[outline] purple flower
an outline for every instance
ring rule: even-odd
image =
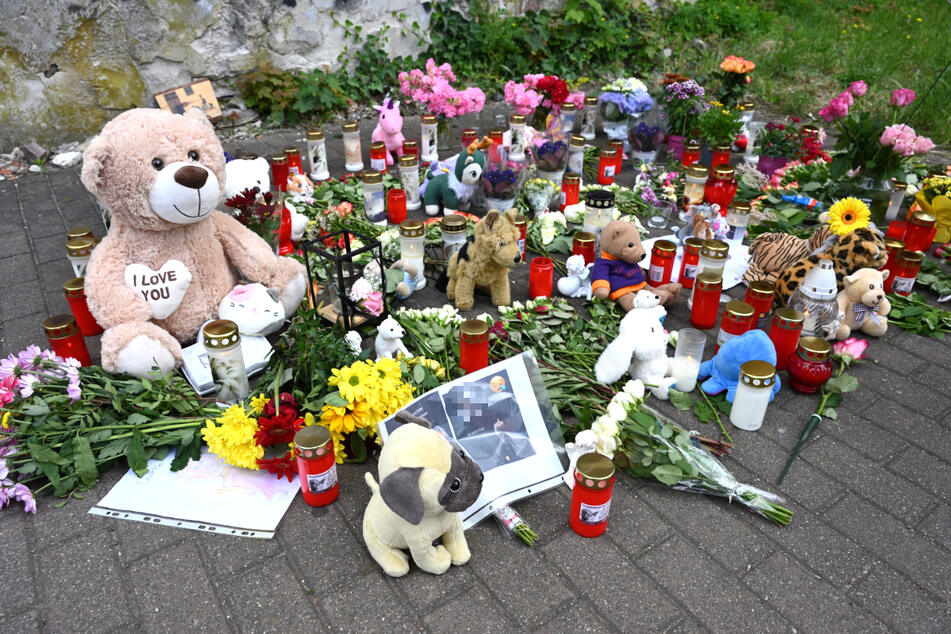
[[[8,376],[18,376],[21,370],[17,357],[11,354],[4,359],[0,360],[0,378],[5,378]]]
[[[34,384],[39,383],[39,379],[35,376],[30,374],[26,374],[21,377],[18,386],[20,391],[20,395],[22,398],[26,398],[32,395],[34,391]]]
[[[13,496],[19,501],[24,502],[24,511],[36,514],[36,501],[30,489],[25,484],[18,483],[13,488]]]
[[[20,364],[23,369],[29,371],[37,368],[42,360],[42,351],[37,345],[30,345],[18,354],[18,359]]]
[[[646,184],[641,191],[641,197],[644,202],[650,205],[655,206],[659,206],[661,204],[652,188]]]

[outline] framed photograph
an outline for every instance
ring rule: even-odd
[[[216,98],[212,84],[209,79],[200,79],[195,82],[154,94],[156,102],[160,108],[176,114],[183,114],[192,107],[199,107],[213,123],[218,123],[222,118],[222,112]]]

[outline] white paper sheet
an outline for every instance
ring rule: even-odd
[[[169,467],[174,456],[171,452],[164,460],[150,460],[147,473],[140,479],[130,469],[89,513],[108,517],[231,535],[268,539],[272,537],[291,502],[300,489],[299,480],[289,482],[263,470],[255,471],[233,467],[205,449],[199,461],[191,461],[182,471],[172,472]]]

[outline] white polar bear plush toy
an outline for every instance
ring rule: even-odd
[[[412,355],[401,341],[402,337],[405,336],[405,331],[396,319],[390,316],[383,320],[378,329],[378,333],[375,340],[375,345],[376,359],[387,358],[394,358],[399,352],[408,358],[412,358]]]
[[[667,401],[670,389],[677,380],[668,376],[670,369],[670,361],[666,353],[669,337],[659,318],[657,310],[660,306],[644,309],[633,309],[621,320],[618,337],[607,346],[594,367],[597,381],[607,384],[616,383],[628,370],[632,379],[640,379],[651,391],[654,396]]]

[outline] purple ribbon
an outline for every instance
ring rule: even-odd
[[[878,314],[879,310],[879,305],[872,306],[870,307],[862,303],[853,303],[852,309],[855,314],[855,319],[857,327],[861,327],[867,315],[876,325],[881,325],[881,320]]]

